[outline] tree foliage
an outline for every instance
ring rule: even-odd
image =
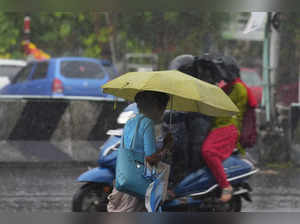
[[[160,60],[161,67],[166,65],[171,58],[179,54],[192,54],[197,55],[205,49],[207,42],[205,38],[208,36],[217,42],[222,42],[219,37],[222,30],[222,25],[226,22],[228,18],[226,13],[219,13],[205,12],[201,13],[197,12],[174,12],[140,12],[129,16],[126,14],[118,14],[118,20],[123,22],[118,24],[117,29],[123,31],[123,38],[126,39],[126,51],[135,51],[139,50],[144,52],[149,51],[157,53],[161,56]]]
[[[159,68],[165,68],[170,60],[178,54],[190,54],[197,55],[209,50],[223,51],[227,50],[243,62],[251,66],[256,63],[256,58],[261,58],[262,52],[262,45],[242,42],[232,43],[223,39],[221,34],[224,26],[230,19],[230,14],[225,12],[173,11],[168,12],[156,11],[141,11],[132,13],[109,13],[109,17],[105,17],[104,13],[92,12],[71,13],[63,12],[31,13],[31,31],[30,38],[33,43],[53,57],[58,56],[74,56],[107,57],[111,55],[110,41],[113,41],[118,62],[122,59],[125,53],[140,52],[153,52],[158,54],[160,59]],[[25,13],[18,12],[8,13],[0,12],[0,57],[20,58],[24,57],[21,43],[24,37],[23,30],[23,21]],[[296,47],[300,41],[300,34],[299,13],[286,13],[282,20],[282,32],[281,63],[286,65],[280,71],[288,74],[290,67],[299,61],[300,49]],[[287,64],[282,61],[292,58]],[[296,70],[292,71],[294,75]]]
[[[112,30],[106,25],[101,13],[66,13],[56,12],[54,13],[31,13],[31,29],[30,40],[40,48],[47,52],[52,56],[75,55],[80,55],[94,57],[99,57],[103,49],[108,42],[108,38]],[[23,20],[26,13],[0,13],[0,21],[1,25],[0,30],[1,37],[0,44],[0,56],[5,57],[24,57],[21,46],[21,43],[24,37],[23,30]]]
[[[22,26],[22,21],[21,24],[18,20],[18,16],[17,18],[18,13],[0,13],[0,36],[1,34],[0,43],[0,57],[8,58],[13,57],[22,57],[21,46],[20,44],[22,39],[22,30],[19,29],[19,25]]]
[[[64,13],[60,12],[48,13],[31,13],[31,41],[39,47],[53,56],[70,55],[81,55],[85,56],[98,57],[109,50],[108,43],[111,35],[116,43],[117,54],[120,59],[125,52],[155,52],[162,55],[173,55],[181,53],[187,53],[198,54],[205,43],[204,37],[208,35],[217,39],[222,23],[226,17],[226,13],[170,12],[150,12],[129,13],[111,13],[110,18],[112,23],[112,27],[107,22],[103,13]],[[0,52],[3,56],[6,54],[13,57],[20,56],[22,52],[20,45],[23,38],[23,19],[26,13],[0,13],[0,19],[1,47]]]

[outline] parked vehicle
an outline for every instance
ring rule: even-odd
[[[292,103],[299,102],[299,82],[295,81],[296,82],[292,82],[279,85],[276,89],[277,94],[276,97],[276,101],[280,104],[287,107],[291,105]]]
[[[4,59],[0,59],[0,89],[9,84],[16,74],[25,66],[26,66],[26,61],[22,60]]]
[[[125,55],[124,64],[124,72],[138,72],[149,71],[153,71],[157,69],[158,57],[156,54],[146,53],[129,53]]]
[[[292,82],[278,85],[276,88],[277,95],[276,96],[276,101],[280,104],[284,106],[290,106],[291,103],[296,102],[298,101],[299,83],[299,82],[295,81],[297,82]],[[263,91],[263,83],[262,79],[258,73],[253,69],[245,68],[241,68],[241,77],[244,82],[248,85],[253,92],[259,104],[261,104]]]
[[[241,79],[249,86],[256,98],[259,105],[261,104],[263,91],[263,83],[261,78],[257,72],[256,70],[248,68],[241,68]]]
[[[114,71],[111,64],[107,61],[90,58],[78,57],[62,57],[60,58],[52,58],[48,60],[36,61],[29,62],[27,66],[20,71],[18,73],[12,81],[11,84],[3,88],[0,92],[3,94],[32,95],[55,96],[101,96],[103,97],[108,96],[102,92],[101,86],[111,79],[111,75]]]
[[[159,179],[156,180],[151,191],[149,208],[151,212],[162,211],[212,211],[235,212],[240,212],[242,208],[242,198],[251,202],[250,192],[251,188],[247,182],[248,178],[257,172],[252,163],[239,157],[238,155],[234,155],[223,162],[224,168],[230,182],[234,189],[233,198],[227,203],[222,203],[217,199],[220,197],[221,191],[214,179],[208,168],[204,167],[186,176],[181,182],[177,184],[174,190],[176,197],[172,200],[167,201],[163,203],[160,202],[161,196],[158,192],[160,187]],[[96,211],[100,212],[106,211],[107,202],[107,196],[112,192],[113,180],[115,177],[115,171],[117,151],[121,141],[122,133],[122,129],[110,130],[106,133],[110,136],[105,143],[101,146],[99,158],[99,167],[93,168],[82,174],[78,177],[77,181],[84,183],[73,196],[72,205],[72,211],[77,212],[81,212]],[[124,124],[137,113],[137,108],[136,104],[131,104],[121,113],[118,119],[118,123]]]

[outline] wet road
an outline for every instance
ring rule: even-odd
[[[0,211],[17,212],[35,212],[39,211],[44,212],[69,212],[71,209],[71,203],[72,195],[81,184],[75,182],[77,176],[87,169],[87,165],[64,164],[64,166],[46,165],[17,166],[10,164],[10,167],[2,164],[0,167],[1,188],[0,195]],[[273,212],[284,211],[296,211],[300,212],[300,169],[283,169],[279,171],[269,170],[263,170],[249,181],[254,190],[253,195],[253,204],[245,202],[243,207],[243,211],[250,212],[256,212],[269,211]]]
[[[244,211],[267,212],[300,212],[300,169],[295,168],[293,169],[285,169],[275,170],[265,169],[260,171],[260,173],[252,177],[250,183],[253,188],[253,204],[248,204],[250,203],[245,204]]]
[[[48,165],[46,166],[36,166],[36,165],[20,167],[13,166],[8,168],[2,166],[0,169],[1,184],[0,201],[0,211],[24,211],[29,212],[44,211],[59,212],[63,211],[66,212],[71,210],[71,201],[73,192],[81,185],[75,182],[77,176],[86,170],[88,166],[77,166],[70,164],[69,165],[59,166]]]

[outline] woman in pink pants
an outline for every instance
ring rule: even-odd
[[[230,200],[232,196],[232,187],[228,181],[223,167],[222,162],[230,156],[235,148],[242,149],[241,145],[239,143],[239,138],[242,124],[243,116],[247,109],[248,105],[256,105],[256,100],[255,98],[249,89],[240,79],[240,70],[234,58],[227,56],[221,58],[222,61],[221,66],[224,72],[221,78],[227,83],[223,88],[226,93],[236,105],[240,111],[238,115],[231,117],[220,117],[215,119],[213,127],[211,131],[208,135],[202,146],[202,155],[207,165],[210,169],[216,180],[222,190],[221,201],[226,202]]]

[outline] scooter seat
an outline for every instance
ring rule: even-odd
[[[190,174],[186,177],[175,187],[174,192],[177,196],[184,196],[196,193],[203,192],[203,194],[207,193],[218,186],[216,181],[211,172],[207,167],[205,167],[194,172]],[[242,181],[244,179],[249,177],[254,169],[254,166],[248,161],[243,160],[236,156],[231,156],[223,162],[224,169],[228,179],[232,184],[238,181]]]

